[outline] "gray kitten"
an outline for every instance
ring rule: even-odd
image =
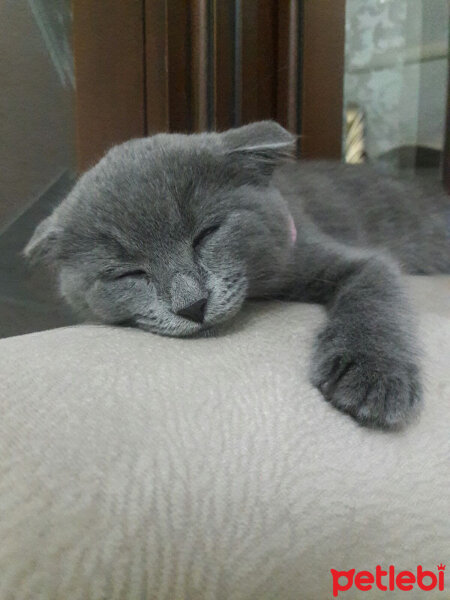
[[[71,193],[38,228],[24,251],[27,257],[48,262],[56,267],[61,295],[77,310],[109,323],[127,323],[163,335],[188,336],[222,322],[236,314],[247,297],[273,297],[323,303],[328,307],[329,320],[317,340],[312,363],[312,381],[332,404],[364,424],[390,428],[404,424],[415,412],[422,398],[413,331],[395,257],[408,272],[430,273],[450,271],[450,247],[448,231],[449,198],[443,193],[431,196],[366,169],[323,163],[299,163],[287,161],[296,139],[275,122],[260,122],[222,133],[206,133],[195,135],[162,134],[148,138],[133,140],[116,147],[80,179]]]

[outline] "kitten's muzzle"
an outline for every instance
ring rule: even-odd
[[[203,297],[198,300],[179,309],[176,312],[177,315],[195,322],[198,323],[203,323],[205,315],[207,304],[207,297]]]

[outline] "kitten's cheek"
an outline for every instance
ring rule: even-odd
[[[106,322],[116,322],[128,319],[137,315],[145,315],[149,311],[149,307],[152,302],[152,296],[149,292],[148,287],[144,282],[127,282],[115,281],[109,282],[97,281],[88,291],[86,295],[87,304],[94,315]]]

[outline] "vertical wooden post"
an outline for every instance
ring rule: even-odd
[[[307,158],[341,158],[343,111],[344,46],[345,42],[345,0],[303,0],[303,54],[302,61],[303,67],[301,85],[302,90],[301,109],[302,136],[301,141],[301,156]]]
[[[223,131],[237,124],[235,109],[235,41],[234,37],[235,29],[235,0],[213,0],[213,80],[212,84],[213,90],[213,125],[216,130]]]
[[[193,130],[198,132],[208,130],[208,41],[209,32],[208,13],[208,0],[192,0],[191,28],[192,40],[192,100],[193,122]]]
[[[298,134],[299,128],[298,118],[300,65],[299,46],[300,39],[299,24],[299,0],[281,0],[278,4],[278,30],[277,35],[278,41],[277,88],[277,96],[276,117],[278,122],[294,134]]]

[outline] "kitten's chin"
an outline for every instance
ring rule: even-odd
[[[150,320],[141,317],[134,320],[134,325],[139,328],[146,331],[160,335],[170,337],[190,337],[195,335],[202,331],[206,326],[186,320],[180,323],[172,325],[158,326]]]
[[[192,323],[192,326],[180,328],[158,328],[144,319],[137,319],[130,323],[130,325],[155,334],[167,337],[192,338],[197,338],[214,337],[221,325],[225,322],[232,320],[232,316],[215,322],[200,324]]]
[[[134,326],[146,331],[160,335],[170,337],[211,337],[215,335],[217,328],[233,319],[240,310],[242,303],[240,303],[225,313],[219,315],[215,315],[214,318],[208,319],[202,324],[183,319],[178,322],[162,326],[156,324],[151,320],[144,317],[135,318],[132,323]]]

